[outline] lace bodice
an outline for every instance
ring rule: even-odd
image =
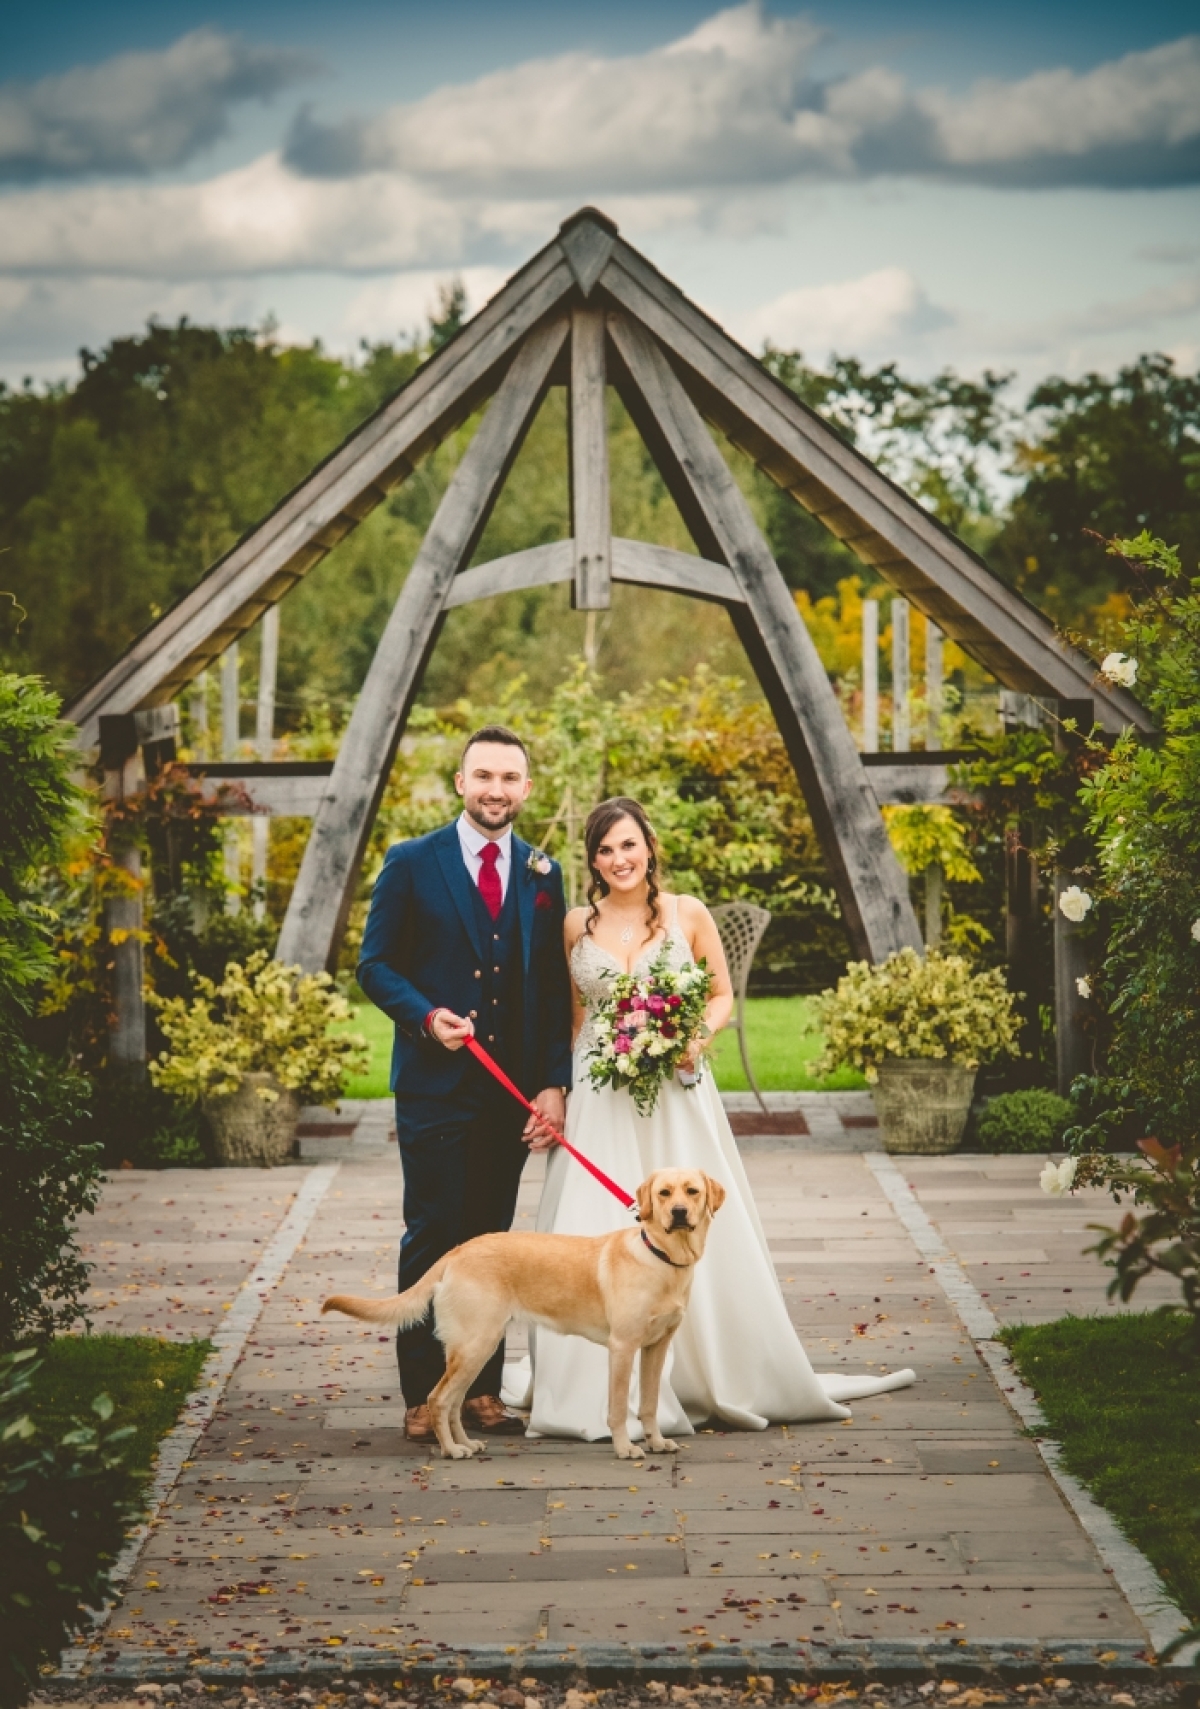
[[[609,997],[612,979],[625,970],[611,954],[585,933],[576,942],[570,960],[572,978],[587,1007],[587,1015],[575,1046],[576,1056],[586,1056],[596,1042],[593,1019],[596,1006]],[[647,946],[629,970],[635,974],[647,974],[652,963],[665,951],[667,966],[676,972],[694,959],[692,949],[678,924],[678,898],[674,898],[669,926],[665,937]]]

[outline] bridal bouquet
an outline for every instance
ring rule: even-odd
[[[671,1077],[695,1040],[708,1036],[704,1013],[711,993],[712,977],[703,960],[678,970],[667,969],[660,956],[645,975],[619,974],[614,977],[611,995],[595,1011],[594,1024],[598,1039],[588,1071],[593,1086],[609,1085],[629,1089],[639,1113],[648,1116],[655,1109],[661,1084]]]

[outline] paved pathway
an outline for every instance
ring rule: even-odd
[[[348,1320],[319,1318],[320,1301],[330,1291],[392,1292],[402,1187],[387,1104],[365,1106],[351,1145],[324,1136],[344,1156],[302,1242],[264,1306],[218,1411],[183,1474],[87,1664],[92,1675],[187,1663],[287,1665],[332,1653],[403,1661],[496,1645],[497,1662],[530,1644],[595,1656],[595,1645],[663,1645],[665,1655],[719,1658],[732,1643],[834,1661],[860,1644],[1042,1643],[1133,1657],[1146,1634],[1040,1461],[862,1153],[845,1149],[854,1128],[805,1138],[743,1139],[743,1148],[793,1319],[819,1370],[916,1367],[918,1386],[856,1407],[853,1421],[744,1434],[702,1431],[678,1455],[631,1468],[604,1445],[503,1441],[478,1462],[441,1462],[404,1442],[391,1338]],[[94,1235],[101,1325],[182,1337],[206,1331],[263,1251],[308,1170],[300,1165],[275,1171],[121,1172],[106,1189]],[[1038,1158],[905,1160],[905,1176],[1000,1317],[1047,1317],[1102,1305],[1104,1271],[1077,1251],[1095,1204],[1046,1200],[1036,1186]],[[535,1164],[523,1182],[518,1226],[531,1224],[541,1180]]]

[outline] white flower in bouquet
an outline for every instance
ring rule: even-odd
[[[1092,992],[1092,987],[1090,978],[1086,976],[1081,976],[1076,979],[1076,988],[1079,996],[1086,1000],[1091,998]]]
[[[1094,904],[1091,895],[1077,885],[1071,885],[1062,891],[1059,897],[1058,905],[1065,918],[1073,923],[1081,923]]]
[[[1138,662],[1124,653],[1114,651],[1109,653],[1101,663],[1100,672],[1108,681],[1125,688],[1135,687],[1138,671]]]
[[[1068,1158],[1058,1165],[1051,1161],[1047,1162],[1040,1174],[1039,1181],[1042,1191],[1052,1196],[1061,1196],[1072,1189],[1077,1169],[1076,1158]]]

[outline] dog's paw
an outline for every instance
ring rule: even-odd
[[[639,1443],[628,1442],[623,1444],[614,1444],[614,1448],[617,1458],[631,1460],[640,1460],[645,1457],[643,1448]]]
[[[673,1440],[659,1437],[649,1441],[650,1451],[655,1454],[671,1454],[679,1451],[678,1444]]]
[[[469,1439],[468,1444],[469,1448],[472,1453],[484,1453],[487,1449],[487,1443],[481,1440]]]
[[[475,1450],[470,1446],[454,1443],[449,1448],[443,1447],[442,1452],[443,1457],[457,1460],[472,1457]]]

